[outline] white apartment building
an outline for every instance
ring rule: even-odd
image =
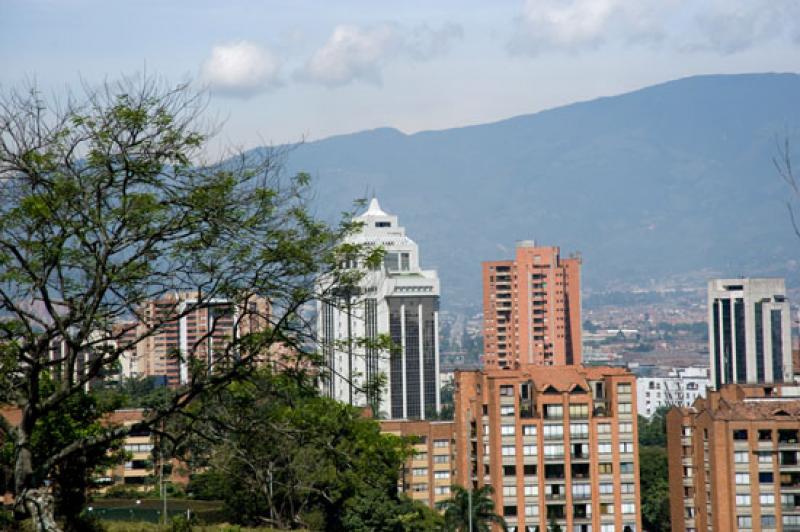
[[[791,382],[793,377],[792,364],[790,307],[787,300],[784,280],[775,278],[740,278],[736,279],[715,279],[708,282],[709,346],[711,377],[715,389],[726,383],[750,384]]]
[[[706,390],[710,385],[709,372],[708,368],[702,367],[671,368],[662,375],[637,377],[637,411],[640,416],[651,417],[659,407],[669,406],[690,407],[697,397],[705,397]]]
[[[385,251],[383,263],[379,268],[366,271],[357,288],[349,290],[334,288],[328,300],[318,302],[318,338],[329,374],[322,384],[325,394],[338,400],[358,406],[370,405],[385,418],[422,419],[440,410],[438,321],[440,288],[436,270],[421,270],[418,246],[398,223],[398,218],[383,211],[374,197],[367,210],[356,219],[363,224],[359,232],[348,239],[351,243],[379,247]],[[389,335],[395,347],[391,352],[382,352],[359,339],[374,339],[383,334]],[[382,375],[387,384],[376,394],[366,385]]]

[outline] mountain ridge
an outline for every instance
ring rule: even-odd
[[[488,123],[408,134],[393,128],[380,128],[326,138],[297,146],[288,154],[287,171],[308,171],[315,179],[318,212],[329,217],[349,207],[354,199],[374,192],[387,210],[398,215],[410,237],[419,242],[423,265],[441,270],[444,306],[480,302],[480,261],[511,256],[514,241],[538,236],[544,245],[560,245],[563,251],[582,251],[587,287],[598,288],[624,280],[645,282],[649,279],[709,270],[757,275],[761,270],[791,274],[797,245],[785,207],[787,190],[772,167],[776,139],[797,134],[800,123],[800,74],[779,73],[694,76]]]

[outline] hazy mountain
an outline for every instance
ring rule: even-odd
[[[534,238],[542,244],[560,245],[563,252],[581,251],[585,283],[597,289],[619,280],[641,281],[670,277],[713,271],[729,275],[769,273],[782,274],[794,267],[793,259],[800,256],[800,241],[794,236],[786,206],[789,190],[776,173],[771,160],[787,133],[800,146],[800,76],[793,73],[691,77],[612,97],[603,98],[483,125],[406,135],[394,129],[380,129],[325,139],[300,146],[290,155],[289,170],[308,170],[316,179],[319,212],[327,216],[348,208],[353,199],[375,192],[385,210],[396,214],[420,246],[424,267],[437,267],[443,282],[444,306],[459,306],[468,301],[480,302],[480,261],[512,256],[515,240]],[[800,150],[794,152],[800,168]]]

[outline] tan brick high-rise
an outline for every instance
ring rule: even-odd
[[[710,391],[707,397],[697,399],[691,408],[673,408],[667,415],[668,463],[672,531],[677,532],[800,531],[800,388],[794,385],[751,385],[727,384],[718,391]]]
[[[548,530],[553,519],[566,532],[635,532],[641,530],[635,377],[623,368],[567,366],[557,367],[529,367],[523,370],[456,371],[454,469],[456,484],[474,488],[491,484],[497,510],[516,531]]]
[[[575,365],[581,363],[580,257],[561,258],[559,247],[537,247],[531,241],[518,242],[515,260],[489,261],[483,263],[484,364],[487,369],[505,368],[518,369],[530,366],[557,365]]]

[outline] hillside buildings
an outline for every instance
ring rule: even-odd
[[[382,266],[366,271],[358,287],[332,287],[332,298],[318,303],[318,332],[325,364],[330,373],[324,384],[324,392],[329,396],[357,406],[370,405],[376,411],[390,418],[423,419],[440,410],[438,317],[439,309],[439,280],[435,271],[421,269],[418,245],[407,236],[397,217],[383,212],[377,200],[373,198],[368,209],[356,219],[363,224],[359,233],[350,237],[349,242],[383,248],[385,252]],[[390,353],[381,353],[374,345],[359,345],[355,338],[374,340],[381,334],[388,334],[398,348]],[[376,395],[369,385],[381,374],[387,377],[386,388]]]
[[[513,531],[545,530],[553,520],[564,530],[579,532],[633,532],[641,529],[637,431],[635,378],[623,368],[573,366],[553,367],[529,367],[519,370],[458,371],[456,377],[454,428],[454,471],[456,484],[475,488],[488,484],[493,486],[496,507]]]
[[[708,312],[710,367],[713,385],[716,389],[727,383],[775,383],[791,381],[793,376],[792,364],[790,311],[783,279],[740,278],[736,279],[715,279],[708,282]]]
[[[672,530],[676,532],[727,532],[735,530],[770,531],[776,530],[793,531],[800,530],[800,388],[792,385],[751,385],[725,384],[717,391],[709,391],[708,397],[696,400],[692,407],[673,408],[667,416],[668,465]]]
[[[688,367],[686,368],[676,368],[665,371],[660,375],[637,376],[636,384],[637,388],[637,411],[641,416],[650,417],[661,407],[680,406],[688,407],[699,397],[705,396],[706,390],[710,385],[708,368],[700,367]]]
[[[523,369],[528,366],[572,365],[581,363],[581,332],[580,257],[561,258],[559,247],[537,247],[533,241],[522,241],[517,244],[515,259],[483,262],[484,366],[488,369]]]

